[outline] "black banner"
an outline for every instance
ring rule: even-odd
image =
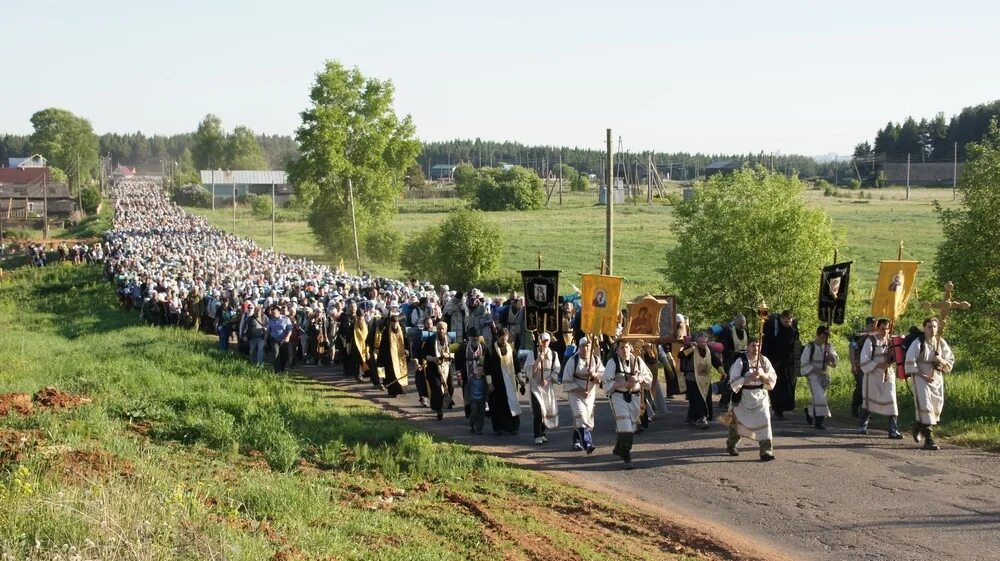
[[[559,270],[527,270],[521,271],[524,289],[526,328],[530,331],[535,331],[541,329],[551,332],[557,331],[558,321],[558,290]]]
[[[853,262],[846,262],[823,267],[821,274],[818,307],[818,321],[834,324],[844,324],[849,289],[850,271]]]

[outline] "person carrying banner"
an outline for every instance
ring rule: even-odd
[[[551,335],[547,332],[542,332],[539,338],[537,352],[526,360],[523,368],[523,372],[528,381],[533,419],[534,443],[540,445],[546,443],[547,439],[545,432],[547,428],[556,428],[558,424],[558,404],[556,399],[555,386],[558,380],[561,367],[559,358],[556,353],[551,347]]]
[[[951,371],[954,365],[955,357],[947,342],[939,334],[939,322],[937,318],[928,318],[923,323],[923,335],[912,342],[906,352],[905,371],[913,378],[913,390],[916,418],[912,431],[913,438],[917,442],[923,441],[923,450],[938,450],[939,446],[934,441],[931,427],[939,422],[944,403],[943,375]]]
[[[727,373],[738,356],[745,352],[750,335],[746,327],[747,321],[745,315],[737,314],[732,321],[724,325],[719,340],[723,345],[722,362],[723,371]],[[719,407],[727,410],[731,397],[731,393],[727,379],[728,374],[724,374],[721,381],[725,382],[720,397]]]
[[[588,455],[594,452],[592,433],[594,429],[594,417],[597,388],[600,383],[603,370],[599,355],[593,351],[590,339],[582,336],[578,341],[576,353],[569,357],[563,368],[564,387],[572,414],[575,428],[572,447],[573,451],[585,451]]]
[[[864,377],[862,384],[862,407],[859,418],[859,434],[868,434],[869,417],[873,413],[888,417],[888,438],[893,439],[903,438],[898,429],[898,409],[896,397],[895,365],[892,354],[888,319],[877,319],[875,333],[866,337],[862,346],[860,361]]]
[[[775,459],[773,451],[769,392],[777,382],[777,375],[768,358],[760,354],[760,346],[756,340],[752,338],[748,340],[747,352],[735,361],[729,370],[729,384],[733,392],[730,410],[731,416],[726,443],[727,453],[732,456],[739,456],[737,447],[742,437],[748,437],[758,441],[761,461],[770,461]]]
[[[708,347],[708,335],[703,332],[697,332],[694,338],[694,344],[686,347],[680,352],[680,361],[686,384],[688,407],[686,419],[687,424],[703,429],[708,429],[710,421],[714,419],[712,403],[712,382],[716,375],[724,376],[723,363],[719,356]]]
[[[493,430],[497,436],[505,432],[516,435],[519,431],[521,409],[517,396],[517,359],[514,351],[508,341],[508,331],[504,328],[500,328],[497,332],[496,340],[490,345],[485,361],[485,370],[489,396],[488,400]]]
[[[602,382],[602,386],[609,399],[616,425],[617,438],[613,453],[623,459],[625,469],[632,470],[631,451],[640,413],[640,402],[641,390],[649,387],[652,382],[652,376],[643,362],[634,354],[631,341],[619,341],[615,353],[605,366]]]
[[[800,358],[801,374],[807,378],[812,398],[811,404],[804,409],[806,422],[820,430],[825,430],[825,419],[830,416],[830,412],[827,399],[827,390],[830,384],[829,368],[837,366],[839,359],[835,349],[829,342],[829,327],[822,325],[816,329],[815,339],[804,347]]]

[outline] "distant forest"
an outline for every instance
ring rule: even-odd
[[[858,159],[874,159],[891,162],[906,162],[908,155],[913,162],[951,162],[955,158],[956,142],[958,161],[966,160],[966,146],[969,142],[980,141],[985,133],[990,119],[1000,116],[1000,99],[989,103],[963,108],[959,114],[947,119],[942,112],[930,119],[923,118],[918,121],[911,115],[900,123],[890,121],[875,134],[874,143],[862,142],[855,147],[854,157]]]

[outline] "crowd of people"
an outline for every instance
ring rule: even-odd
[[[405,281],[351,274],[261,248],[254,242],[211,227],[203,217],[191,216],[167,199],[156,180],[144,178],[119,179],[111,193],[116,202],[113,227],[89,254],[102,256],[107,277],[116,281],[122,306],[137,311],[144,322],[214,333],[222,350],[234,347],[256,365],[272,364],[275,372],[283,372],[297,364],[340,364],[345,375],[379,388],[393,398],[413,387],[420,401],[442,419],[460,391],[471,433],[482,434],[488,417],[494,435],[519,433],[522,395],[529,400],[535,444],[548,443],[547,429],[558,427],[560,402],[556,388],[561,387],[573,417],[572,449],[588,454],[594,453],[595,409],[600,388],[613,411],[616,436],[614,452],[630,470],[632,442],[666,406],[666,399],[683,394],[687,400],[686,422],[694,429],[706,429],[715,419],[728,425],[727,453],[738,456],[741,438],[757,440],[761,461],[775,459],[771,423],[797,411],[795,393],[798,377],[805,377],[812,397],[802,416],[815,429],[824,430],[831,413],[826,397],[831,370],[841,362],[822,325],[812,341],[802,345],[796,320],[790,310],[763,318],[760,334],[750,334],[744,315],[692,334],[684,316],[677,315],[676,338],[649,342],[582,333],[579,308],[573,301],[564,302],[555,332],[533,333],[526,328],[524,300],[515,293],[492,299],[476,288],[464,292],[412,279]],[[852,341],[849,358],[856,385],[853,413],[859,418],[859,432],[867,434],[871,413],[889,417],[888,438],[899,438],[894,371],[897,365],[886,321],[874,318]],[[912,377],[918,417],[911,433],[927,449],[937,449],[930,428],[938,422],[943,404],[941,377],[955,362],[949,346],[938,335],[938,320],[928,319],[923,331],[906,343],[905,369]],[[715,406],[725,412],[716,419]]]

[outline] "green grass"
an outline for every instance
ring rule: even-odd
[[[301,378],[280,377],[216,349],[209,338],[191,332],[140,326],[134,314],[118,310],[112,287],[98,280],[98,268],[65,266],[18,270],[0,281],[0,386],[7,392],[34,393],[48,385],[93,401],[68,410],[37,407],[29,416],[13,412],[0,417],[0,558],[198,559],[489,559],[539,557],[599,559],[640,551],[636,558],[679,559],[661,551],[661,536],[621,535],[606,541],[599,524],[622,520],[648,527],[655,525],[653,517],[612,507],[610,501],[460,446],[439,442],[359,399]],[[569,538],[573,527],[593,528]]]

